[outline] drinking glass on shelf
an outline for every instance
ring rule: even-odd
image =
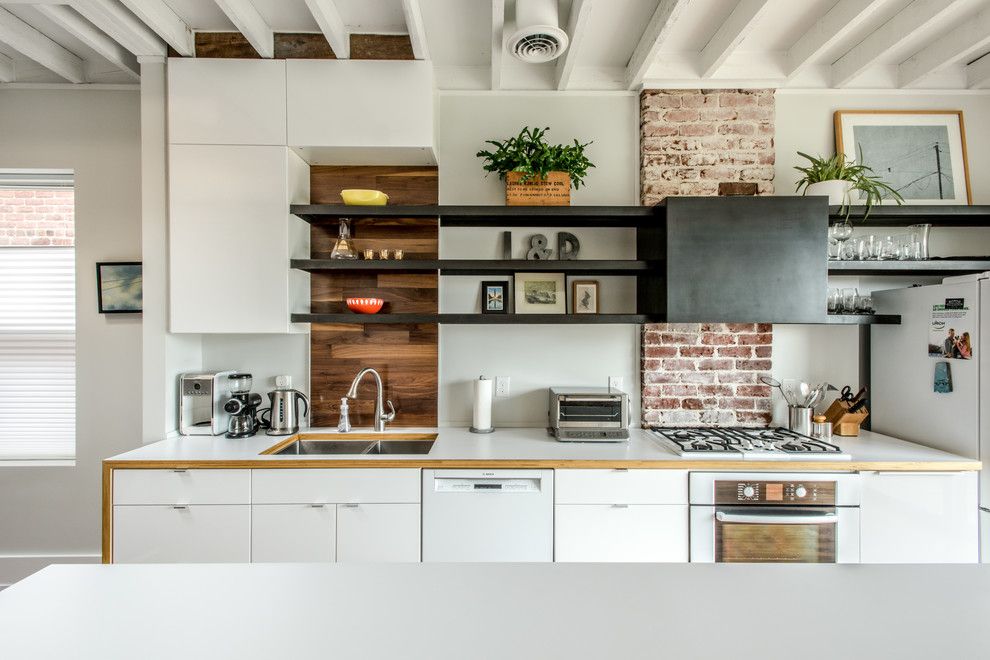
[[[827,255],[829,260],[839,260],[841,257],[841,243],[830,235],[829,236],[827,242]]]
[[[869,259],[874,260],[879,260],[880,258],[882,246],[880,238],[877,236],[872,234],[867,237],[866,243]]]
[[[841,308],[843,313],[856,313],[856,306],[858,295],[858,290],[855,288],[844,288],[842,291],[842,297]]]
[[[929,238],[932,224],[916,224],[908,227],[914,242],[918,244],[916,251],[918,255],[916,259],[926,260],[930,258],[929,249]]]
[[[896,258],[896,245],[892,236],[888,235],[883,238],[881,242],[880,253],[879,259],[883,260],[890,260]]]
[[[854,241],[848,241],[840,244],[840,260],[857,260],[858,248]]]
[[[828,290],[827,303],[827,310],[829,314],[837,314],[841,313],[842,301],[842,297],[838,288],[831,288]]]
[[[864,294],[857,297],[857,312],[865,314],[873,314],[875,311],[873,298],[871,294]]]
[[[846,242],[851,238],[853,231],[853,227],[847,220],[830,226],[829,229],[829,237],[838,243],[838,259],[843,259],[845,251],[844,248]]]

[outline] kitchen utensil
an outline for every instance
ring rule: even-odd
[[[848,410],[849,413],[855,413],[862,409],[867,403],[865,398],[858,401],[850,406]]]
[[[353,248],[350,236],[350,227],[348,219],[341,218],[339,224],[339,229],[338,238],[335,243],[330,256],[331,259],[353,260],[359,259],[357,251]]]
[[[806,396],[810,388],[806,383],[796,379],[784,379],[782,382],[782,391],[788,404],[792,406],[802,406]]]
[[[343,200],[345,205],[364,205],[368,206],[375,205],[386,205],[389,198],[389,196],[383,192],[377,190],[361,189],[346,189],[341,191],[340,195]]]
[[[807,436],[811,436],[812,410],[810,407],[788,405],[788,428],[797,433]]]
[[[762,383],[778,390],[785,401],[789,406],[791,402],[788,400],[788,396],[785,392],[781,383],[773,378],[765,376],[758,377]]]
[[[381,310],[385,300],[378,298],[346,298],[347,307],[352,311],[363,314],[374,314]]]

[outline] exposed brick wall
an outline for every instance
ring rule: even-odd
[[[19,246],[74,246],[74,191],[70,189],[64,190],[38,189],[0,189],[0,247]]]
[[[643,327],[642,392],[643,420],[646,425],[676,426],[767,426],[771,420],[771,388],[761,383],[758,378],[769,374],[772,362],[772,324],[709,324],[650,324]]]
[[[645,90],[641,95],[641,190],[643,205],[654,205],[671,195],[716,195],[719,182],[756,182],[760,194],[773,195],[774,163],[775,99],[773,89],[729,89],[695,90]]]

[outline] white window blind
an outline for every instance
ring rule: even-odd
[[[73,459],[75,454],[75,272],[74,249],[61,247],[0,247],[0,460],[33,459]]]

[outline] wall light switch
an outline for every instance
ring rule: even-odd
[[[624,381],[623,377],[617,376],[613,376],[608,378],[608,385],[609,389],[613,389],[623,391],[623,387]]]
[[[509,396],[510,392],[510,377],[497,376],[495,379],[495,398],[505,398]]]

